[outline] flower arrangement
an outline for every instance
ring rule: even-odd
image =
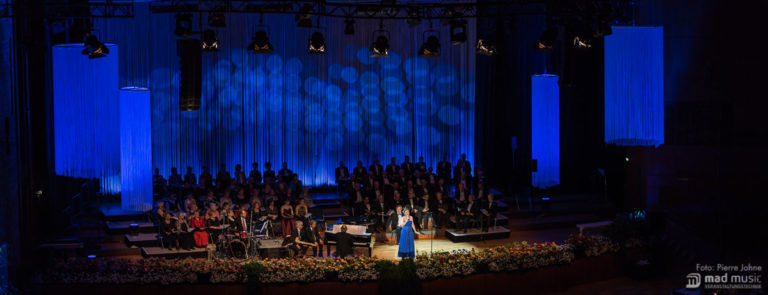
[[[602,235],[588,235],[578,234],[576,235],[570,235],[567,241],[568,244],[573,245],[576,253],[585,255],[586,256],[599,256],[609,252],[618,252],[621,248],[618,243]]]
[[[538,268],[573,262],[576,249],[582,249],[588,257],[618,251],[620,245],[604,236],[570,236],[567,244],[517,242],[512,244],[485,249],[459,250],[429,254],[421,253],[412,261],[398,262],[372,257],[255,259],[246,260],[236,259],[170,259],[156,258],[136,259],[102,258],[97,259],[73,258],[59,261],[39,276],[38,282],[63,283],[91,283],[174,284],[204,282],[208,283],[247,283],[254,286],[259,284],[324,281],[360,282],[386,279],[391,280],[394,272],[400,272],[406,269],[420,280],[461,276],[485,272],[503,272]]]

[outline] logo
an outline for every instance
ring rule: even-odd
[[[698,273],[690,273],[686,276],[687,280],[687,283],[686,288],[691,289],[699,288],[701,284],[701,275]]]

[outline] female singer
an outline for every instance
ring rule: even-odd
[[[222,232],[221,221],[218,217],[219,211],[209,211],[205,222],[209,235],[211,238],[213,243],[217,243],[222,236]],[[212,205],[212,207],[214,206],[216,205]]]
[[[194,233],[195,247],[206,247],[208,243],[208,239],[209,237],[208,232],[206,232],[205,220],[200,215],[200,211],[195,211],[191,220],[191,225],[193,229]]]
[[[398,252],[397,256],[401,258],[408,258],[412,259],[415,258],[414,234],[420,234],[416,229],[413,222],[413,218],[410,214],[409,210],[403,210],[403,216],[400,218],[399,223],[401,226],[401,230],[399,246]]]
[[[293,206],[291,206],[289,199],[286,199],[280,209],[282,221],[283,236],[291,235],[290,234],[294,228],[295,220],[295,214]]]

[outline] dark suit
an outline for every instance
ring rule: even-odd
[[[377,180],[381,178],[382,177],[382,173],[384,169],[381,164],[374,164],[369,167],[369,172],[371,176],[376,178]]]
[[[432,203],[430,207],[433,213],[434,225],[436,227],[440,227],[445,226],[451,211],[451,205],[448,198],[443,197],[439,202],[437,199],[431,199]],[[442,212],[438,209],[442,209],[446,212]]]
[[[398,214],[397,212],[393,212],[390,216],[389,221],[391,225],[392,230],[396,235],[396,239],[399,244],[401,229],[398,225],[399,219],[405,214]],[[403,210],[407,210],[404,207]]]
[[[265,184],[274,182],[275,180],[275,172],[272,170],[265,170],[263,174],[264,182]]]
[[[310,243],[314,243],[314,240],[310,241],[309,230],[306,228],[301,229],[300,231],[295,227],[291,232],[291,237],[296,237],[297,241],[300,241]],[[288,248],[294,251],[296,251],[299,255],[303,255],[306,251],[309,246],[304,245],[295,243],[297,244],[291,244]]]
[[[365,167],[359,166],[357,167],[355,167],[353,171],[353,176],[355,180],[356,181],[361,182],[363,179],[363,177],[367,176],[367,172]]]
[[[488,229],[495,219],[498,211],[498,206],[495,201],[493,202],[484,202],[481,208],[485,210],[489,213],[489,217],[481,213],[479,215],[480,219],[481,227],[483,231],[488,231]]]
[[[460,223],[456,230],[461,229],[467,230],[469,226],[471,221],[477,220],[479,214],[479,208],[480,204],[477,202],[470,203],[468,202],[462,206],[459,215]],[[473,215],[464,215],[460,213],[467,213],[467,212]]]
[[[446,161],[441,161],[438,165],[436,172],[437,172],[439,178],[445,179],[446,183],[447,182],[451,179],[451,166],[450,162]]]
[[[405,162],[400,165],[400,168],[404,170],[406,175],[409,176],[413,175],[414,170],[414,166],[413,163],[409,162]]]
[[[340,182],[349,180],[349,176],[350,176],[348,168],[345,166],[343,167],[339,167],[335,168],[335,178],[338,184]],[[342,178],[346,178],[344,180],[340,179]]]
[[[399,170],[400,169],[398,165],[394,164],[390,164],[386,166],[386,170],[389,176],[391,177],[397,175],[397,174]]]
[[[258,184],[262,182],[262,175],[260,171],[255,169],[251,171],[249,176],[252,180],[254,184]]]
[[[353,245],[354,241],[353,236],[345,232],[340,232],[336,234],[336,255],[339,257],[344,257],[353,255]]]

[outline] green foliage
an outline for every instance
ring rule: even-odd
[[[407,295],[412,294],[421,294],[421,283],[419,278],[416,273],[417,265],[412,259],[405,259],[396,264],[396,263],[387,260],[377,261],[374,267],[379,275],[379,288],[380,294],[403,294]]]
[[[248,282],[247,286],[248,294],[261,294],[261,285],[260,278],[261,274],[265,271],[265,267],[260,263],[256,261],[251,261],[242,267],[247,276]]]

